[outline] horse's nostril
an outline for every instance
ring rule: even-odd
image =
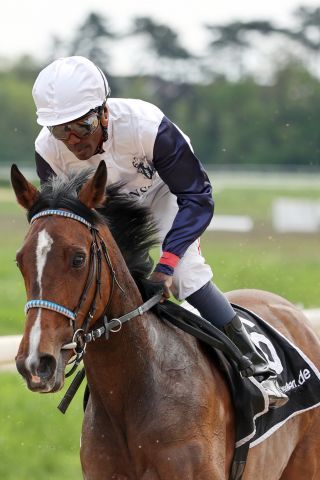
[[[45,379],[49,379],[53,376],[56,366],[56,361],[54,357],[50,355],[44,355],[40,357],[39,365],[37,369],[37,372],[40,378]]]

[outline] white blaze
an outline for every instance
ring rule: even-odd
[[[51,249],[52,243],[53,245],[53,240],[44,228],[43,230],[39,232],[38,237],[38,241],[36,250],[37,272],[37,277],[39,289],[39,297],[41,300],[42,294],[42,276],[45,264],[47,259],[47,255]]]
[[[53,239],[51,237],[45,229],[42,229],[38,234],[38,240],[36,250],[37,279],[39,289],[39,299],[43,298],[42,297],[42,277],[44,268],[47,260],[47,256],[50,250],[53,243]],[[30,371],[30,364],[36,362],[38,358],[38,348],[40,340],[41,334],[41,309],[39,308],[37,316],[35,322],[30,331],[29,344],[29,352],[28,356],[26,360],[26,366]]]
[[[38,348],[40,340],[41,332],[41,322],[40,324],[41,316],[41,309],[39,309],[37,315],[36,320],[30,331],[29,344],[29,352],[28,356],[26,360],[26,367],[30,372],[31,370],[31,364],[37,362],[38,358]]]

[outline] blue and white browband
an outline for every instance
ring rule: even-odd
[[[56,303],[44,300],[31,300],[26,303],[25,308],[25,313],[26,315],[28,311],[33,308],[42,308],[46,309],[51,310],[64,315],[72,320],[76,320],[76,314],[72,311],[67,308],[60,305]]]
[[[30,221],[31,224],[37,219],[45,216],[56,215],[72,219],[80,222],[87,226],[89,229],[93,228],[92,224],[90,223],[82,217],[73,213],[68,211],[52,209],[48,209],[40,212],[33,216]]]

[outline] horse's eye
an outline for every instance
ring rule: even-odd
[[[83,253],[76,253],[74,257],[73,256],[72,265],[75,268],[79,268],[83,266],[85,262],[85,254]]]

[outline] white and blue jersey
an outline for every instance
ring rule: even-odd
[[[105,161],[108,171],[108,183],[124,182],[123,191],[149,205],[154,212],[156,220],[161,224],[162,246],[163,251],[181,258],[185,255],[188,248],[194,243],[207,227],[213,215],[212,189],[206,172],[192,150],[189,139],[156,106],[140,100],[110,98],[107,103],[108,111],[108,139],[103,145],[103,153],[99,153],[87,160],[80,160],[60,141],[54,138],[46,127],[41,130],[35,142],[37,171],[41,181],[45,181],[52,174],[63,175],[74,169],[78,170],[90,167],[97,167],[101,160]],[[172,268],[164,263],[157,265],[157,270],[172,274]],[[202,285],[190,289],[196,292],[212,275],[211,271],[205,275]],[[174,202],[170,199],[170,207],[163,202],[163,197],[174,196]],[[187,295],[180,292],[177,296],[184,299]],[[157,202],[157,194],[162,200]]]

